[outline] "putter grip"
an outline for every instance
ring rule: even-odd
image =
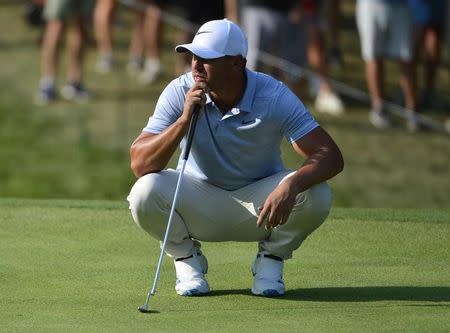
[[[183,160],[187,160],[189,155],[195,130],[196,124],[200,111],[200,105],[196,104],[194,107],[193,113],[191,119],[188,131],[186,146],[185,147],[182,158]]]

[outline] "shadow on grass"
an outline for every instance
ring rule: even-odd
[[[442,302],[450,302],[450,287],[424,287],[402,286],[370,286],[368,287],[341,287],[319,288],[307,288],[287,290],[285,295],[276,299],[283,300],[337,302],[356,302],[379,301],[419,301]],[[236,290],[214,290],[210,292],[208,296],[245,295],[252,295],[250,289],[238,289]]]
[[[450,301],[450,287],[424,287],[402,286],[370,286],[368,287],[345,287],[323,288],[313,288],[292,290],[288,290],[283,298],[293,300],[316,301],[347,301],[351,302],[364,301],[402,300],[413,301],[432,301],[437,302],[446,301]]]

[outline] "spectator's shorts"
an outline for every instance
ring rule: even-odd
[[[56,19],[65,20],[69,19],[73,17],[82,16],[86,17],[92,14],[94,4],[94,0],[47,0],[45,5],[44,12],[44,18],[47,20]]]
[[[447,0],[409,0],[409,4],[411,9],[413,21],[415,25],[439,25],[444,26],[446,17],[446,12]]]
[[[394,3],[386,1],[358,0],[356,8],[356,19],[360,38],[362,54],[364,60],[372,60],[376,58],[382,58],[386,57],[406,61],[410,61],[412,57],[412,22],[410,12],[406,2],[403,6],[399,1]]]

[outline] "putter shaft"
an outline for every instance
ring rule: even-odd
[[[176,187],[169,216],[161,251],[157,266],[154,280],[153,285],[150,292],[147,295],[146,303],[137,309],[143,313],[149,313],[150,311],[148,307],[151,296],[155,295],[164,256],[167,242],[171,227],[176,204],[184,173],[191,146],[196,124],[200,111],[200,105],[195,105],[192,117],[190,123],[187,137],[187,141],[183,152],[182,159],[183,161]]]

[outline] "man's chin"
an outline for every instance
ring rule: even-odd
[[[205,84],[207,83],[207,79],[205,77],[197,76],[194,75],[193,77],[195,82],[198,83],[205,83]]]

